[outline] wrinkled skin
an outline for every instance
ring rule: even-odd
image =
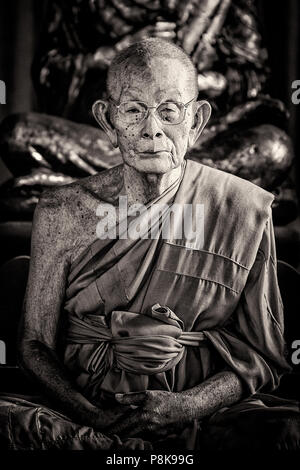
[[[146,436],[151,440],[157,436],[164,437],[168,434],[175,432],[183,428],[190,422],[195,419],[200,419],[217,411],[221,403],[233,404],[241,394],[241,383],[237,376],[231,372],[223,372],[215,375],[196,387],[182,392],[155,391],[135,392],[115,395],[117,402],[135,408],[126,418],[118,421],[108,428],[108,432],[118,434],[121,436]]]
[[[193,123],[193,104],[187,108],[186,119],[179,125],[164,125],[156,116],[153,110],[148,118],[138,125],[128,126],[123,124],[117,114],[114,106],[112,106],[112,121],[115,127],[119,147],[125,163],[142,173],[156,173],[163,174],[179,167],[185,155],[189,141],[195,140],[196,134],[191,127]],[[194,98],[193,91],[188,88],[188,83],[183,74],[178,79],[174,72],[180,65],[177,60],[169,60],[167,65],[163,59],[153,58],[148,73],[143,75],[131,73],[129,81],[115,94],[119,102],[134,100],[142,100],[150,106],[156,106],[162,102],[172,100],[185,103]],[[143,154],[141,152],[163,152],[160,154]],[[160,70],[160,75],[156,74],[154,70]],[[168,84],[167,89],[164,83]]]
[[[193,144],[202,131],[209,117],[210,108],[207,102],[194,103],[188,108],[185,121],[175,126],[164,126],[151,111],[147,119],[137,126],[127,127],[119,120],[114,110],[110,110],[107,102],[98,101],[94,108],[94,113],[113,144],[120,147],[124,161],[124,165],[81,180],[66,187],[57,188],[43,196],[36,209],[33,229],[31,262],[20,345],[20,365],[32,376],[44,386],[47,393],[73,420],[111,434],[118,432],[125,437],[151,432],[164,434],[172,426],[211,414],[222,406],[230,405],[242,397],[242,385],[240,379],[232,372],[224,372],[217,374],[198,386],[180,393],[161,391],[150,391],[138,396],[117,396],[115,403],[111,408],[93,403],[78,390],[61,362],[56,349],[60,326],[61,307],[63,303],[70,264],[79,254],[96,239],[95,229],[97,224],[96,209],[103,201],[115,202],[121,192],[128,196],[128,204],[134,202],[145,203],[160,194],[179,176],[186,149]],[[115,101],[136,97],[151,106],[157,106],[162,100],[175,99],[185,103],[193,98],[185,68],[174,59],[158,58],[151,61],[151,65],[141,76],[137,72],[129,75],[125,86],[119,82],[115,84]],[[157,155],[152,152],[164,150]],[[107,111],[112,111],[109,120]],[[149,154],[141,155],[146,150]]]
[[[150,110],[148,118],[136,125],[130,125],[124,124],[118,115],[116,107],[103,101],[97,101],[94,106],[94,114],[100,125],[104,129],[114,146],[119,146],[124,162],[125,183],[127,179],[127,187],[135,187],[135,193],[147,200],[151,200],[166,189],[180,174],[180,168],[187,150],[197,140],[210,116],[210,105],[204,101],[191,103],[187,108],[185,120],[181,123],[176,125],[168,125],[161,122],[156,116],[154,110]],[[115,102],[119,103],[131,100],[138,100],[146,103],[150,106],[156,106],[165,101],[176,101],[184,104],[195,98],[190,81],[183,65],[176,59],[168,59],[155,57],[143,73],[137,70],[130,73],[125,83],[115,87],[113,98]],[[142,204],[146,200],[139,200]]]

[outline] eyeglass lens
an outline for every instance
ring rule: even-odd
[[[148,108],[146,104],[141,102],[131,101],[125,103],[121,103],[119,107],[119,114],[123,121],[129,124],[133,124],[141,122],[146,116],[148,112]],[[184,117],[185,108],[178,103],[172,102],[164,102],[159,105],[156,109],[156,113],[161,121],[168,124],[176,124],[182,121]]]

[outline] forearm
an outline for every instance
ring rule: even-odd
[[[111,427],[110,432],[128,436],[139,435],[139,433],[149,432],[157,437],[176,432],[183,428],[186,424],[196,419],[200,420],[212,414],[224,406],[228,406],[233,404],[242,398],[243,390],[242,382],[234,372],[228,371],[224,371],[215,375],[199,385],[187,390],[180,392],[172,392],[160,390],[120,394],[116,394],[116,400],[125,405],[133,405],[137,408],[124,420]]]
[[[225,371],[216,374],[202,383],[192,388],[179,393],[178,394],[178,405],[182,414],[188,422],[190,419],[201,419],[212,414],[222,407],[232,405],[241,399],[243,392],[243,387],[241,379],[233,372],[229,371]]]
[[[23,341],[20,350],[19,362],[21,367],[35,380],[43,386],[47,395],[71,417],[80,423],[92,426],[97,421],[100,411],[91,403],[78,391],[70,378],[68,378],[68,374],[62,363],[58,359],[54,351],[39,341],[31,340],[33,341]]]

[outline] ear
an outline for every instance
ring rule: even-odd
[[[92,109],[93,114],[96,120],[100,126],[107,135],[109,139],[114,147],[118,147],[117,135],[116,131],[110,122],[107,117],[108,108],[108,104],[106,101],[98,100],[93,104]]]
[[[201,134],[209,119],[211,114],[211,105],[207,101],[203,100],[195,103],[196,111],[194,119],[194,123],[190,131],[188,144],[189,148],[193,146]]]

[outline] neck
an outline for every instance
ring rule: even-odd
[[[182,165],[164,174],[150,173],[142,173],[124,163],[124,185],[128,200],[132,203],[137,203],[146,204],[160,195],[179,178],[182,170]]]

